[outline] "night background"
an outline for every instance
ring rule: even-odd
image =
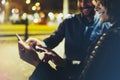
[[[28,80],[29,76],[31,75],[35,68],[35,67],[27,63],[20,59],[19,53],[18,50],[18,41],[15,34],[19,34],[23,41],[30,37],[36,38],[40,40],[42,40],[46,38],[51,34],[57,29],[59,24],[63,21],[64,17],[64,10],[68,10],[67,15],[68,17],[75,13],[78,13],[79,11],[77,8],[77,0],[68,0],[69,5],[69,9],[63,8],[63,0],[0,0],[0,80]],[[54,51],[57,52],[62,58],[64,55],[64,39],[60,44],[60,45],[55,48]],[[41,54],[38,55],[42,56]],[[52,66],[54,67],[53,63]]]
[[[26,4],[26,0],[6,0],[9,2],[10,6],[10,8],[12,8],[16,7],[20,9],[25,12],[29,13],[33,13],[35,12],[31,10],[31,8],[36,2],[40,2],[41,10],[46,12],[51,11],[55,11],[53,12],[59,11],[57,12],[62,12],[63,6],[63,0],[31,0],[30,4]],[[77,0],[67,0],[69,1],[69,5],[70,13],[74,13],[77,9]],[[1,1],[3,0],[0,0]]]

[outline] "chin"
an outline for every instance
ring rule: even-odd
[[[100,19],[100,21],[103,22],[108,22],[109,20],[108,21],[108,16],[102,16],[101,14]]]

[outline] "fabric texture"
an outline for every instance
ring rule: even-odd
[[[119,44],[120,38],[120,27],[117,26],[119,25],[116,25],[111,28],[105,33],[100,37],[99,42],[98,44],[97,42],[97,45],[98,47],[94,49],[95,50],[91,52],[87,59],[86,61],[85,59],[86,64],[84,69],[83,70],[81,75],[80,76],[79,80],[120,80],[120,61],[119,63],[120,59],[120,42]]]

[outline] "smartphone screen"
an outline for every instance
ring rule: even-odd
[[[16,38],[17,36],[18,41],[22,41],[21,37],[17,34],[16,33]]]

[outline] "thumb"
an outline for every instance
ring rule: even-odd
[[[29,49],[30,48],[25,42],[19,41],[18,40],[18,45],[20,48]]]

